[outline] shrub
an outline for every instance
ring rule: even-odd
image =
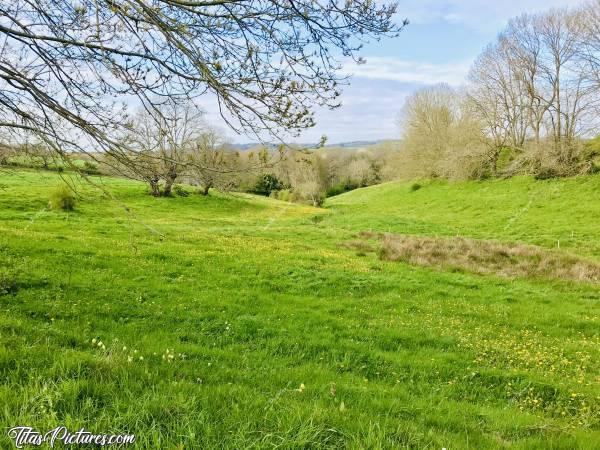
[[[326,193],[327,197],[331,197],[339,195],[345,192],[342,183],[338,183],[336,184],[331,186],[327,189]]]
[[[188,197],[190,194],[190,192],[186,190],[183,186],[179,185],[175,185],[173,189],[173,191],[177,196],[182,197]]]
[[[600,136],[597,136],[597,137],[588,141],[584,143],[585,149],[587,154],[595,157],[600,155]]]
[[[52,209],[61,209],[65,211],[70,211],[74,210],[76,202],[76,198],[74,193],[68,186],[64,185],[60,185],[53,190],[50,196],[49,203],[49,207]]]
[[[329,187],[326,192],[326,197],[331,197],[345,193],[356,189],[360,187],[359,183],[347,179],[347,180],[337,183]]]
[[[309,201],[311,202],[312,206],[319,207],[323,206],[325,202],[326,198],[326,193],[324,192],[318,192],[310,196]]]
[[[545,180],[555,178],[560,176],[560,175],[556,169],[552,167],[545,167],[538,169],[534,174],[534,178],[537,180]]]
[[[296,201],[296,196],[292,191],[288,189],[283,189],[285,190],[273,191],[272,190],[270,197],[278,200],[288,202],[292,202]]]
[[[276,176],[272,174],[264,174],[259,177],[255,184],[251,189],[250,192],[259,195],[270,196],[272,191],[277,191],[283,188],[282,183],[278,180]]]
[[[413,183],[411,186],[410,190],[413,192],[418,190],[422,188],[422,185],[419,183]]]
[[[517,170],[512,172],[527,172],[533,175],[535,179],[542,180],[553,178],[574,176],[579,175],[588,174],[593,171],[595,154],[593,143],[586,143],[580,140],[575,140],[557,143],[546,141],[538,143],[530,143],[526,145],[524,153],[515,161],[517,163]]]
[[[97,166],[97,165],[92,162],[88,161],[85,161],[83,165],[83,172],[90,175],[95,175],[100,174],[100,172]]]
[[[292,202],[296,202],[297,200],[297,196],[295,192],[289,191],[289,194],[288,201]]]

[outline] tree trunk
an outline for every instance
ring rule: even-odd
[[[490,157],[490,164],[492,172],[493,177],[496,177],[498,174],[498,161],[500,156],[501,148],[499,147],[495,147],[492,151]]]
[[[202,193],[202,195],[207,196],[211,187],[211,185],[210,184],[206,184],[203,188]]]
[[[151,195],[155,197],[159,197],[160,195],[159,180],[156,178],[152,178],[149,182],[151,193]]]
[[[169,196],[171,195],[172,187],[176,179],[177,175],[174,173],[170,173],[167,178],[166,180],[164,189],[162,195],[165,196]]]

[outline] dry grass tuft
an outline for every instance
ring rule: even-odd
[[[481,274],[493,274],[508,278],[523,277],[539,277],[591,282],[596,283],[600,282],[600,264],[575,256],[530,245],[503,243],[492,241],[461,238],[437,238],[384,234],[380,255],[381,259],[393,261],[401,261],[416,265],[465,270]]]
[[[359,252],[364,254],[376,252],[377,248],[371,244],[362,240],[352,240],[342,244],[343,247],[348,248],[359,251]]]
[[[379,243],[377,242],[384,238],[384,234],[376,232],[368,231],[362,231],[352,237],[356,238],[341,244],[342,247],[351,249],[356,250],[358,255],[363,256],[370,253],[377,253],[379,250]]]
[[[383,238],[385,234],[384,233],[369,231],[362,231],[358,233],[357,237],[364,239],[378,239]]]

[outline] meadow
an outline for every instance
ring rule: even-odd
[[[600,441],[600,283],[539,276],[507,276],[477,273],[461,267],[439,267],[380,259],[380,239],[369,237],[362,248],[353,244],[365,232],[449,239],[457,237],[528,245],[600,265],[600,175],[541,181],[526,177],[478,182],[387,183],[329,198],[322,209],[239,193],[152,198],[141,183],[119,179],[91,177],[102,189],[71,177],[79,196],[74,212],[48,209],[48,198],[61,180],[58,172],[0,172],[0,419],[2,430],[25,424],[44,431],[63,424],[70,429],[136,434],[136,449],[244,448],[594,449]],[[0,447],[13,448],[3,432]]]

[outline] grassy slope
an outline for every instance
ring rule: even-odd
[[[523,177],[506,180],[461,183],[457,184],[439,182],[425,183],[421,189],[413,192],[410,184],[389,183],[352,192],[334,198],[327,204],[338,213],[332,221],[335,225],[352,229],[369,227],[376,230],[415,234],[447,236],[459,235],[480,238],[527,242],[548,247],[562,247],[600,260],[600,176],[559,180],[536,181]]]
[[[599,364],[598,305],[600,293],[596,285],[534,280],[510,280],[419,268],[360,256],[339,245],[362,229],[517,240],[564,248],[599,259],[599,177],[553,182],[513,181],[426,186],[412,193],[407,185],[388,185],[352,192],[330,201],[329,212],[242,195],[156,199],[145,196],[141,185],[120,180],[106,180],[107,186],[134,214],[126,214],[120,204],[85,186],[78,211],[68,214],[44,209],[57,175],[22,173],[17,176],[0,176],[0,258],[20,265],[18,292],[0,297],[0,395],[2,427],[27,424],[43,430],[59,424],[96,431],[135,432],[140,448],[237,448],[254,447],[449,448],[593,448],[598,439]],[[93,337],[104,341],[106,351],[90,345]],[[168,348],[176,356],[170,364],[161,357]]]

